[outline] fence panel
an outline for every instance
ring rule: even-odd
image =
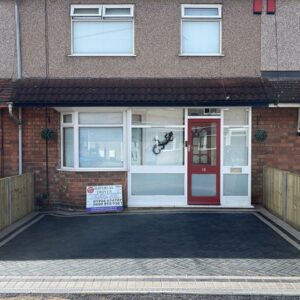
[[[287,177],[287,204],[286,202],[287,207],[286,212],[287,210],[286,219],[287,223],[288,223],[293,226],[297,229],[300,230],[300,175],[293,174],[288,172]]]
[[[8,188],[8,178],[6,178],[0,180],[0,230],[8,226],[10,222],[9,217],[9,207]]]
[[[22,175],[16,176],[0,179],[0,230],[17,221],[33,211],[34,209],[34,185],[33,174],[24,174]]]
[[[300,231],[300,175],[284,171],[269,167],[264,167],[264,198],[263,203],[266,208],[274,214],[294,227]]]
[[[269,168],[264,168],[264,205],[274,214],[283,219],[284,219],[285,208],[284,203],[286,195],[285,180],[285,172],[273,168],[267,167]]]

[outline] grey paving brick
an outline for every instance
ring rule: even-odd
[[[298,250],[289,244],[271,229],[252,214],[226,214],[183,213],[179,214],[148,214],[62,218],[47,216],[23,232],[0,249],[0,275],[33,276],[136,276],[141,275],[176,276],[300,276],[300,254]]]

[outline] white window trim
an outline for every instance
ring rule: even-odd
[[[215,19],[217,18],[221,19],[222,17],[222,5],[218,4],[182,4],[181,7],[181,17],[184,18],[188,18],[205,19],[209,19],[211,18]],[[218,15],[216,16],[198,16],[194,15],[190,16],[189,15],[185,15],[185,8],[201,8],[205,9],[210,8],[214,8],[218,9]]]
[[[101,17],[102,13],[102,5],[71,5],[71,17],[84,17],[97,16]],[[86,9],[91,9],[95,8],[99,9],[99,14],[75,14],[74,11],[76,9]]]
[[[103,18],[120,18],[118,17],[124,18],[129,17],[133,18],[134,16],[134,5],[103,5]],[[107,7],[108,9],[113,8],[129,8],[130,10],[130,14],[128,15],[106,15],[106,11]]]
[[[251,107],[230,107],[230,109],[239,108],[248,109],[248,125],[224,125],[224,113],[228,108],[223,107],[222,112],[222,116],[221,123],[222,121],[221,138],[221,150],[224,149],[224,130],[229,127],[233,128],[235,127],[244,128],[248,129],[248,166],[224,166],[224,154],[223,150],[221,152],[221,179],[220,183],[221,201],[221,206],[228,207],[252,207],[251,202],[251,192],[252,194],[251,185],[252,180],[251,175],[252,167],[251,163],[252,155],[252,111]],[[237,174],[231,171],[232,168],[240,168],[241,170],[240,175],[248,175],[248,196],[230,196],[224,195],[224,176],[226,175]]]
[[[180,52],[178,56],[182,57],[186,56],[205,57],[223,57],[224,55],[222,52],[222,5],[218,5],[210,4],[212,5],[198,4],[182,4],[181,7],[181,12],[180,33]],[[218,53],[195,53],[183,52],[183,45],[182,41],[183,33],[183,23],[185,20],[199,22],[208,22],[206,21],[214,22],[218,22],[220,25],[219,43],[220,47]],[[218,16],[185,16],[184,13],[184,9],[186,8],[218,8]]]
[[[122,113],[123,122],[119,124],[88,124],[80,125],[78,121],[79,111],[61,112],[61,124],[60,128],[61,132],[61,147],[60,151],[61,155],[61,166],[58,170],[62,171],[85,172],[96,172],[119,171],[127,171],[127,148],[126,144],[127,136],[126,119],[127,119],[126,115],[126,111],[118,111],[112,110],[112,112],[117,112]],[[123,138],[122,143],[123,143],[122,147],[123,155],[123,167],[119,167],[115,168],[111,167],[97,168],[83,168],[79,166],[79,128],[87,128],[85,127],[100,128],[123,128]],[[74,163],[74,167],[67,167],[63,165],[63,128],[73,128],[74,140],[73,138],[74,143],[73,145],[74,149],[73,153],[75,154],[73,159]],[[72,123],[63,123],[63,116],[68,114],[72,114]],[[79,112],[84,112],[83,110]]]
[[[135,57],[135,33],[134,10],[134,5],[119,5],[71,5],[71,10],[70,14],[71,18],[71,54],[68,55],[68,57]],[[93,22],[98,21],[98,22],[113,21],[118,22],[125,21],[132,21],[132,53],[74,53],[73,27],[73,23],[83,21],[85,22],[89,21]],[[112,15],[104,16],[103,12],[104,12],[106,8],[130,8],[131,10],[130,15],[120,15],[116,16]],[[74,8],[99,8],[99,15],[91,14],[74,14]],[[95,19],[91,19],[91,17],[95,17]]]

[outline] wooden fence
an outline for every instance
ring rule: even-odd
[[[25,216],[30,213],[34,211],[34,181],[33,174],[24,174],[22,175],[16,176],[0,179],[0,230],[1,230],[12,224]]]
[[[285,171],[282,171],[274,168],[268,167],[264,167],[264,188],[263,203],[266,208],[274,214],[298,230],[300,230],[300,175]]]

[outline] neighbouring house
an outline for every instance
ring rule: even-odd
[[[265,165],[300,172],[300,45],[299,24],[300,4],[299,0],[244,0],[194,0],[183,2],[176,0],[82,1],[44,0],[1,0],[0,5],[0,108],[0,176],[14,175],[21,171],[35,173],[36,199],[42,203],[54,207],[81,208],[85,206],[87,186],[121,184],[126,207],[196,207],[203,205],[222,207],[249,207],[262,201],[262,170]]]

